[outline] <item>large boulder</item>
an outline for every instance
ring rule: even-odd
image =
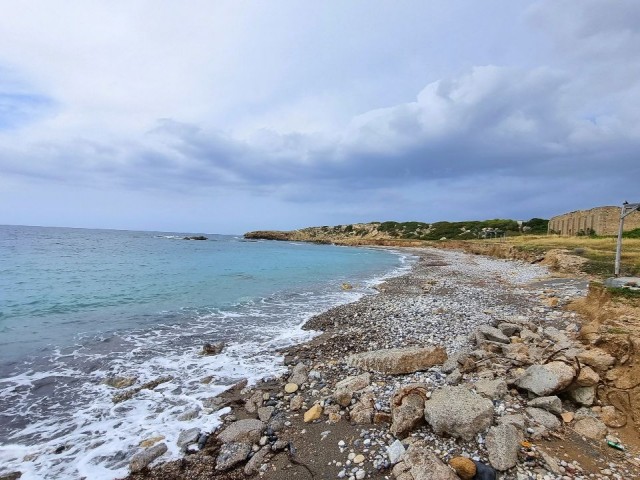
[[[527,390],[539,396],[546,396],[563,390],[570,385],[574,378],[575,374],[574,368],[562,362],[557,361],[542,365],[533,365],[527,368],[524,374],[515,382],[516,386],[522,389]]]
[[[337,403],[344,407],[348,406],[352,400],[353,394],[369,386],[371,382],[371,378],[369,373],[365,373],[357,376],[350,376],[336,383],[334,397]]]
[[[237,442],[253,444],[251,443],[257,443],[260,438],[265,427],[265,423],[256,419],[243,419],[232,423],[218,435],[218,439],[224,443]]]
[[[393,396],[391,400],[391,404],[392,424],[390,430],[393,435],[399,438],[404,438],[417,427],[424,423],[424,408],[427,397],[426,384],[409,384],[397,391]]]
[[[496,469],[502,471],[506,470],[515,466],[518,460],[518,453],[522,434],[512,424],[502,424],[490,428],[486,438],[486,444],[489,460],[492,466]]]
[[[373,393],[363,393],[359,400],[354,406],[350,412],[350,417],[351,421],[357,424],[372,424],[373,419],[375,400]]]
[[[549,412],[545,410],[539,408],[531,407],[527,407],[526,410],[527,413],[535,423],[541,425],[546,428],[551,430],[559,428],[561,424],[560,420],[556,416]]]
[[[428,369],[433,366],[441,364],[445,362],[447,358],[447,354],[443,347],[439,346],[433,347],[412,347],[389,349],[373,351],[352,355],[347,359],[347,363],[351,366],[357,367],[363,370],[373,371],[388,374],[405,374]]]
[[[593,417],[587,416],[576,421],[573,428],[577,434],[597,440],[602,440],[607,434],[607,426],[600,420]]]
[[[443,480],[460,480],[454,471],[440,460],[424,440],[419,440],[410,445],[400,462],[395,465],[392,472],[396,480],[421,480],[434,479]]]
[[[494,407],[492,401],[472,392],[464,387],[445,386],[433,393],[430,400],[425,403],[424,418],[437,434],[444,434],[469,440],[474,439],[477,434],[490,426],[493,420]]]
[[[584,387],[580,387],[573,389],[569,392],[569,395],[572,400],[579,405],[586,406],[591,406],[595,402],[596,396],[596,386],[586,386]]]

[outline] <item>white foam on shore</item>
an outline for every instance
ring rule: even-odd
[[[159,325],[152,330],[135,330],[120,337],[123,347],[116,356],[110,351],[93,351],[80,345],[70,353],[57,353],[46,371],[29,371],[0,380],[0,402],[13,405],[3,410],[2,415],[27,417],[30,421],[23,430],[13,433],[6,444],[0,444],[0,472],[21,471],[23,480],[85,478],[95,480],[107,480],[127,476],[130,457],[139,450],[141,440],[162,436],[169,449],[157,462],[180,458],[182,454],[175,443],[182,430],[198,427],[203,432],[212,432],[220,425],[222,412],[205,408],[207,398],[216,396],[236,381],[247,378],[249,385],[287,372],[277,349],[310,340],[318,333],[301,329],[310,317],[334,306],[355,301],[371,291],[371,287],[389,278],[407,272],[412,266],[411,256],[394,251],[400,257],[401,267],[346,291],[334,290],[321,293],[299,292],[294,299],[274,297],[248,303],[238,310],[215,310],[206,315],[199,315],[187,324]],[[136,377],[135,387],[164,376],[174,377],[151,390],[142,390],[130,399],[116,404],[112,400],[113,395],[123,392],[102,383],[106,377]],[[28,404],[26,400],[38,381],[48,381],[59,388],[45,398],[49,403],[46,408]],[[214,356],[201,356],[202,344],[217,333],[228,343],[222,354]],[[103,368],[87,371],[69,365],[86,365],[97,360],[102,362]],[[178,420],[179,415],[194,410],[196,416],[188,420]],[[209,383],[201,382],[209,376]]]

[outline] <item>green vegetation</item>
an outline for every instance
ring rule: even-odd
[[[623,298],[636,299],[640,299],[640,291],[627,288],[617,287],[608,287],[607,290],[612,296],[612,297]]]
[[[637,228],[632,230],[624,232],[623,233],[623,237],[626,238],[640,238],[640,228]]]
[[[529,233],[546,232],[548,220],[535,218],[524,223],[522,231],[516,221],[508,219],[497,219],[477,221],[449,222],[445,221],[428,224],[423,222],[403,222],[387,221],[379,224],[378,230],[396,238],[403,239],[438,240],[442,238],[453,239],[469,239],[499,236],[509,236],[520,235],[524,232]]]

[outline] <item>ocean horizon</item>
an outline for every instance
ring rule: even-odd
[[[22,470],[24,479],[49,478],[77,478],[108,479],[126,475],[129,458],[143,439],[164,435],[170,450],[167,458],[178,458],[180,452],[175,442],[180,432],[196,424],[209,432],[219,424],[221,413],[210,407],[210,399],[243,378],[252,383],[279,375],[285,370],[277,349],[310,339],[316,334],[300,328],[310,317],[333,306],[357,300],[381,280],[410,268],[411,259],[405,254],[385,249],[344,247],[290,242],[248,241],[239,236],[208,234],[205,241],[183,240],[199,233],[85,229],[54,227],[0,226],[0,402],[0,472]],[[162,378],[162,383],[153,390],[143,390],[125,402],[113,403],[113,396],[124,391],[104,383],[117,378],[133,388]],[[201,355],[204,343],[223,342],[226,347],[220,355]],[[344,282],[354,286],[351,290],[342,289]]]

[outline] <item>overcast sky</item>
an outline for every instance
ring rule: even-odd
[[[342,1],[105,1],[0,1],[0,224],[46,225],[239,234],[252,229],[285,229],[380,220],[418,221],[548,217],[567,211],[640,199],[640,0]]]

